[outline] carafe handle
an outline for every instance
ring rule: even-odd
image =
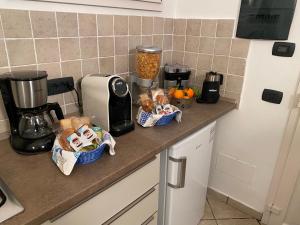
[[[219,74],[220,76],[220,85],[223,85],[223,81],[224,75],[223,74]]]
[[[53,103],[47,103],[48,109],[47,111],[50,115],[50,111],[54,110],[57,118],[59,120],[64,119],[64,116],[62,110],[60,106],[57,102]]]

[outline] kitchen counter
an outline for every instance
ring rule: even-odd
[[[154,156],[180,140],[205,126],[230,111],[235,109],[236,105],[225,101],[220,101],[219,103],[211,105],[199,104],[195,104],[189,109],[184,109],[182,122],[178,124],[174,120],[171,124],[161,127],[143,128],[137,124],[134,131],[120,137],[116,138],[116,155],[112,157],[106,154],[99,160],[92,164],[88,165],[76,166],[70,176],[63,175],[51,160],[51,153],[47,153],[30,156],[23,156],[16,153],[11,148],[8,140],[0,141],[0,176],[9,187],[24,207],[24,212],[0,224],[3,225],[11,225],[40,224],[58,215],[107,188],[115,182],[121,179],[152,159]]]

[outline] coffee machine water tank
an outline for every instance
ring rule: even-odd
[[[114,136],[119,136],[133,130],[134,128],[134,123],[132,119],[132,103],[131,94],[129,90],[128,86],[125,80],[119,76],[115,75],[106,75],[95,74],[86,76],[82,80],[81,85],[82,95],[83,111],[84,115],[90,117],[93,124],[99,126],[108,131]]]

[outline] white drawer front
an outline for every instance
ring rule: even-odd
[[[143,224],[146,220],[158,210],[158,185],[151,193],[126,212],[114,221],[107,224],[116,225],[139,225]]]
[[[160,161],[158,156],[155,160],[149,163],[112,186],[106,190],[102,192],[56,220],[52,222],[47,221],[44,225],[48,224],[55,225],[81,225],[85,224],[94,225],[98,225],[103,223],[123,209],[132,202],[136,200],[146,192],[153,187],[158,184],[159,180],[159,165]]]

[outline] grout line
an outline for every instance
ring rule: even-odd
[[[60,45],[60,41],[58,38],[58,43],[59,59],[60,63],[59,61],[60,75],[60,77],[63,77],[62,71],[62,67],[61,52]],[[64,113],[66,114],[67,113],[66,111],[66,107],[65,96],[66,95],[62,94],[63,103],[64,105],[62,106],[63,108]],[[57,16],[57,12],[55,12],[55,21],[57,33],[57,37],[58,35],[58,27]]]
[[[7,45],[5,36],[4,31],[2,20],[2,17],[0,13],[0,24],[3,34],[4,47],[5,47],[7,61],[8,71],[11,72],[11,67],[10,60],[9,58]]]
[[[36,64],[38,63],[37,56],[36,46],[34,37],[33,32],[33,27],[31,17],[31,12],[33,11],[28,11],[29,17],[29,19],[31,31],[32,38],[34,51],[35,58],[35,62]]]
[[[97,57],[98,71],[99,75],[101,73],[100,70],[100,62],[99,58],[100,58],[99,48],[99,44],[98,40],[99,32],[101,31],[99,31],[98,16],[100,21],[100,17],[99,14],[96,14],[96,30],[97,34],[96,38],[97,52]]]
[[[81,43],[81,39],[82,38],[78,37],[79,47],[80,62],[81,78],[83,77],[83,62],[82,58]],[[79,13],[77,13],[77,25],[78,33],[80,36],[80,31],[79,33],[80,28],[79,17]],[[75,88],[77,87],[75,83]]]

